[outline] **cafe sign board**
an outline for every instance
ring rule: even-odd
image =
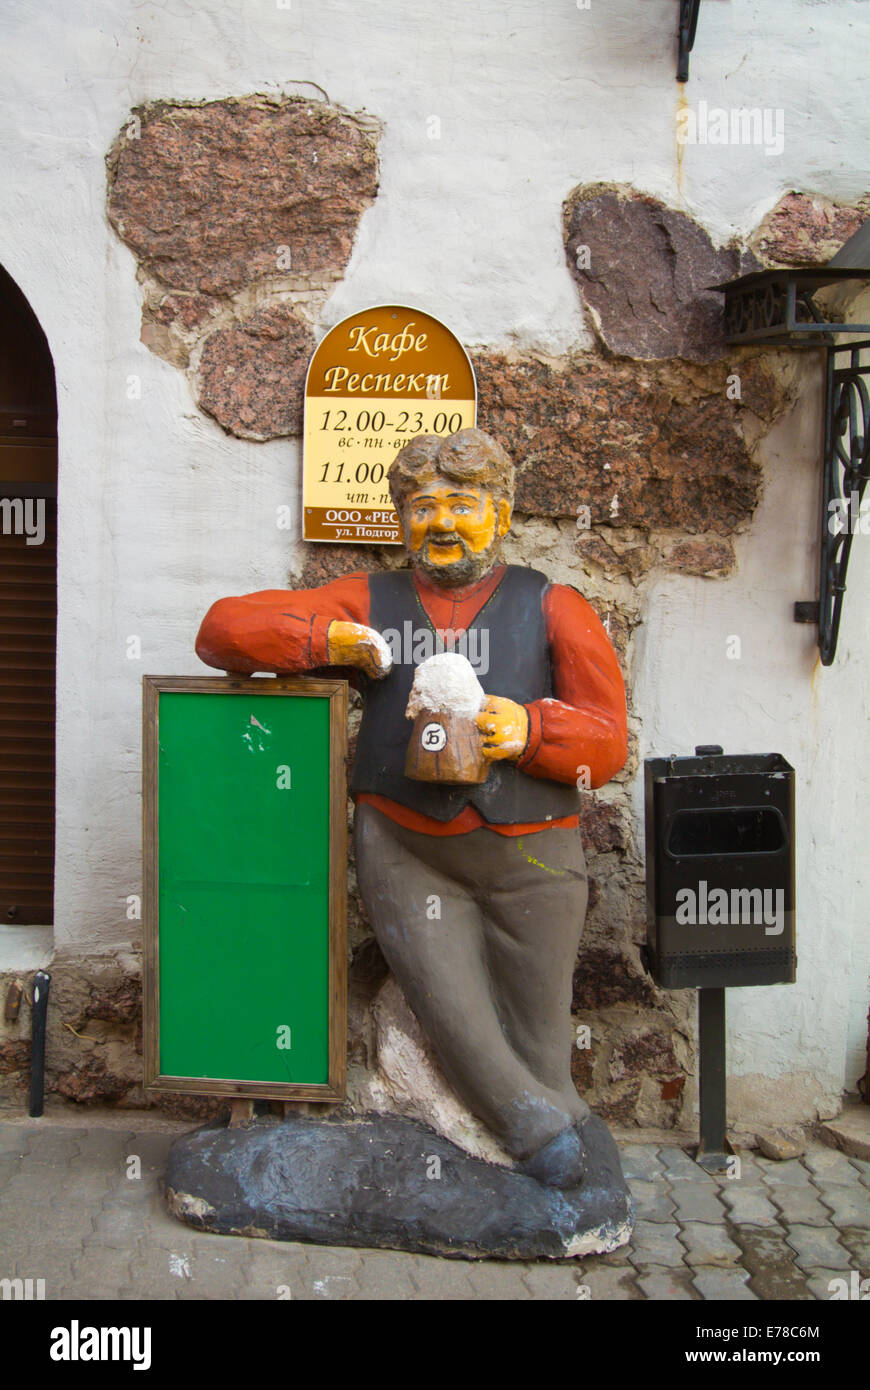
[[[359,312],[332,328],[315,351],[308,370],[305,398],[303,473],[303,540],[351,543],[400,544],[399,519],[392,506],[387,478],[395,453],[419,434],[450,434],[476,424],[476,387],[473,369],[463,345],[448,328],[432,316],[406,306],[382,305]]]

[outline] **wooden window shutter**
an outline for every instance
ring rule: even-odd
[[[55,715],[57,496],[57,417],[54,367],[46,337],[26,297],[0,265],[0,926],[53,925],[55,802]]]
[[[45,477],[56,478],[56,440],[12,439],[0,433],[0,648],[0,925],[53,924],[55,790],[56,510],[56,497],[32,495],[57,487]],[[23,532],[28,522],[31,529],[44,524],[44,539],[38,545]],[[0,414],[0,430],[9,423]]]

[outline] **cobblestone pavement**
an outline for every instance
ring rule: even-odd
[[[803,1159],[777,1163],[743,1153],[738,1176],[708,1175],[681,1149],[619,1141],[624,1165],[636,1201],[637,1221],[631,1244],[607,1256],[552,1263],[469,1261],[208,1235],[188,1228],[166,1214],[157,1182],[177,1128],[127,1129],[63,1125],[46,1119],[0,1122],[0,1279],[43,1279],[45,1299],[174,1299],[559,1300],[806,1300],[831,1298],[830,1280],[870,1277],[870,1164],[821,1145],[811,1145]]]

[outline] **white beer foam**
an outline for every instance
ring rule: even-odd
[[[406,709],[406,717],[413,719],[422,711],[451,713],[471,717],[479,712],[487,697],[470,663],[465,656],[455,652],[443,652],[429,657],[416,668],[413,685]]]

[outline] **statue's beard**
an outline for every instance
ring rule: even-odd
[[[474,583],[485,576],[495,561],[499,548],[500,538],[496,537],[487,549],[478,552],[472,551],[463,539],[456,535],[451,537],[451,544],[462,548],[462,557],[448,564],[435,564],[428,559],[430,536],[425,538],[419,551],[411,554],[412,563],[423,575],[435,585],[446,588],[463,587]]]

